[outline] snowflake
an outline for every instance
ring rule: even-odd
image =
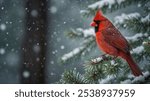
[[[1,7],[1,10],[4,10],[4,7]]]
[[[24,71],[23,73],[23,77],[26,78],[28,78],[30,75],[29,71]]]
[[[1,24],[0,26],[0,30],[4,31],[5,29],[6,31],[6,25],[5,24]]]
[[[60,48],[63,50],[65,48],[62,44]]]
[[[1,55],[5,54],[5,49],[4,48],[0,48],[0,53]]]
[[[50,9],[50,12],[54,14],[57,12],[57,8],[54,6],[53,5]]]
[[[33,10],[32,9],[31,14],[33,17],[37,17],[38,15],[38,11],[37,10]]]
[[[50,61],[51,64],[54,64],[54,61]]]
[[[33,48],[34,52],[39,53],[40,51],[41,50],[39,45],[37,44],[38,45],[34,45]]]

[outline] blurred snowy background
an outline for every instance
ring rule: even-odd
[[[59,60],[61,56],[72,49],[77,46],[81,42],[75,42],[75,40],[71,40],[65,37],[64,32],[70,29],[71,28],[81,27],[86,28],[88,25],[90,21],[81,17],[80,12],[80,10],[87,6],[87,5],[91,3],[91,0],[47,0],[48,6],[48,41],[47,45],[48,45],[46,69],[46,83],[54,83],[59,80],[60,76],[64,70],[68,67],[74,67],[76,63],[76,62],[73,63],[69,66],[61,64]],[[25,26],[25,8],[25,2],[22,0],[0,0],[0,83],[20,83],[20,68],[22,67],[21,60],[21,45],[23,38]]]
[[[20,0],[0,0],[0,83],[19,83],[19,77],[20,59],[20,48],[23,32],[24,34],[24,27],[23,29],[24,23],[24,14],[23,2]]]

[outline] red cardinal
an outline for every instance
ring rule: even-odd
[[[131,53],[130,55],[130,50],[129,43],[127,41],[116,28],[102,13],[100,10],[98,12],[97,10],[96,16],[94,18],[92,24],[91,22],[91,26],[95,27],[96,38],[96,42],[97,42],[99,48],[107,54],[112,55],[115,57],[119,57],[118,56],[126,60],[129,65],[131,70],[133,74],[134,75],[136,76],[143,75],[137,64],[136,64],[132,58]]]

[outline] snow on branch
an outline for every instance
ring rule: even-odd
[[[150,75],[149,71],[147,71],[143,73],[143,76],[134,77],[132,76],[134,78],[130,78],[130,77],[127,79],[123,81],[121,81],[121,84],[132,84],[139,83],[143,83],[147,82],[146,79],[148,79],[150,76]]]
[[[88,8],[93,10],[97,8],[101,8],[105,6],[108,6],[108,8],[112,8],[110,7],[115,4],[116,2],[117,4],[117,1],[119,1],[120,4],[122,2],[120,1],[125,1],[125,0],[102,0],[100,1],[99,1],[95,3],[88,6]]]
[[[149,15],[147,15],[144,17],[139,14],[140,13],[134,12],[136,13],[124,14],[120,15],[122,16],[116,16],[114,19],[114,24],[118,27],[120,27],[130,29],[136,32],[148,33],[150,30],[149,24],[150,26],[149,22],[150,24],[149,20],[150,22]]]
[[[107,74],[113,74],[117,72],[119,71],[117,70],[121,69],[121,66],[119,64],[120,60],[119,59],[113,60],[115,58],[109,55],[105,54],[103,55],[102,55],[96,58],[92,59],[91,59],[84,64],[86,65],[84,65],[86,68],[87,70],[89,67],[90,71],[92,67],[92,69],[95,68],[99,68],[103,69],[103,73],[104,72]]]
[[[115,76],[111,75],[110,75],[105,78],[106,79],[99,80],[99,84],[108,84],[114,81],[115,78],[116,80]]]
[[[124,13],[120,16],[116,16],[114,19],[115,23],[114,21],[115,25],[121,24],[124,24],[125,21],[134,19],[138,19],[142,16],[138,13],[137,12],[129,14],[124,14]]]
[[[146,37],[148,37],[148,34],[146,33],[138,33],[133,36],[127,37],[126,38],[127,40],[132,42],[136,42],[137,41],[141,38]]]
[[[93,37],[89,37],[91,38],[86,39],[83,41],[81,46],[72,50],[71,52],[64,54],[61,58],[62,61],[65,62],[75,57],[76,56],[86,55],[84,54],[88,52],[89,52],[89,50],[90,52],[93,47],[93,46],[97,45],[95,43],[95,38]]]
[[[95,64],[99,64],[102,63],[103,61],[110,61],[111,65],[117,65],[115,64],[115,61],[112,60],[112,58],[109,55],[106,55],[106,54],[102,55],[99,57],[90,60],[90,65],[95,65]],[[111,61],[110,60],[111,60]]]
[[[66,34],[71,38],[82,38],[95,37],[95,33],[93,28],[86,29],[78,28],[75,30],[73,29],[69,30],[71,31]]]
[[[150,15],[149,13],[146,17],[142,18],[141,19],[142,22],[145,23],[149,22],[150,24]]]
[[[78,54],[82,51],[83,51],[85,47],[81,47],[83,46],[76,48],[72,50],[72,51],[68,53],[63,55],[61,58],[62,61],[66,61],[71,58],[72,58]]]
[[[111,9],[111,7],[117,3],[120,4],[121,2],[121,1],[125,1],[124,0],[102,0],[97,2],[96,2],[88,6],[89,7],[85,10],[81,10],[80,12],[82,15],[86,15],[86,16],[94,14],[96,10],[97,11],[98,9],[102,9],[106,7],[110,9]],[[116,2],[118,1],[120,2]]]
[[[94,12],[95,12],[99,9],[100,9],[105,13],[107,11],[112,11],[122,7],[125,7],[127,5],[128,7],[128,5],[133,3],[134,2],[140,2],[141,1],[142,2],[144,0],[101,0],[99,1],[98,1],[88,6],[89,7],[85,10],[81,10],[80,12],[81,14],[89,16],[90,15],[94,14]]]
[[[85,30],[81,28],[79,28],[75,31],[77,31],[77,33],[82,33],[84,37],[85,38],[93,36],[92,37],[94,36],[95,38],[95,33],[93,28],[85,29]]]
[[[94,29],[91,28],[87,29],[78,28],[75,30],[72,29],[71,32],[69,32],[68,36],[74,38],[83,38],[84,40],[82,42],[80,47],[74,49],[70,52],[63,55],[61,58],[62,61],[65,62],[68,60],[71,60],[69,59],[76,57],[74,56],[84,55],[85,53],[90,51],[93,47],[93,46],[97,45],[95,43],[95,34]]]
[[[139,46],[137,47],[133,49],[132,49],[131,53],[138,54],[142,53],[144,50],[144,46]]]
[[[104,60],[104,58],[103,57],[100,57],[90,60],[94,63],[98,63]]]
[[[121,83],[121,84],[135,84],[136,82],[138,85],[139,83],[144,83],[149,81],[146,80],[149,79],[150,75],[149,71],[147,71],[143,73],[143,76],[138,76],[138,77],[133,76],[132,74],[127,77],[126,79],[120,82],[118,82],[118,83]],[[107,76],[107,77],[101,80],[99,80],[99,82],[100,84],[109,84],[109,83],[114,83],[115,80],[117,79],[115,76],[112,75]],[[117,82],[116,83],[117,83]]]

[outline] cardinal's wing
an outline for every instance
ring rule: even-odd
[[[128,53],[130,49],[129,45],[127,41],[116,28],[108,28],[106,29],[101,31],[101,32],[103,35],[105,41],[112,46],[118,49],[119,50],[124,51],[122,52]]]

